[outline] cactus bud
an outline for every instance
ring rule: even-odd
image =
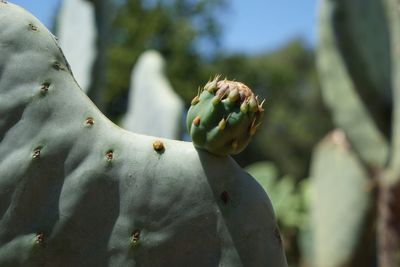
[[[219,80],[217,78],[212,81],[207,83],[204,91],[200,93],[199,100],[196,105],[192,105],[188,112],[187,119],[187,126],[194,145],[199,148],[205,149],[217,155],[222,155],[237,154],[245,148],[254,134],[256,129],[255,122],[259,120],[262,109],[258,103],[258,99],[253,93],[250,88],[240,82],[225,80]],[[200,125],[200,115],[202,118],[202,127],[194,127]]]

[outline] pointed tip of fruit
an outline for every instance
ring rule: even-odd
[[[223,118],[218,124],[219,131],[220,130],[224,130],[226,126],[227,121]]]
[[[212,100],[211,101],[214,106],[218,105],[221,101],[221,98],[218,96],[214,96]]]
[[[214,93],[218,88],[218,86],[217,86],[220,76],[221,75],[216,75],[213,80],[212,80],[208,82],[207,83],[204,87],[204,90],[206,90],[211,93]]]
[[[191,104],[192,106],[196,105],[199,101],[199,96],[198,95],[196,96],[192,99]]]
[[[248,101],[244,101],[241,105],[240,108],[241,112],[245,114],[248,112],[249,106],[247,102]]]
[[[234,103],[238,100],[240,96],[238,89],[234,88],[236,89],[234,89],[230,92],[229,93],[228,98],[231,103]]]
[[[256,98],[253,96],[252,96],[249,101],[249,107],[252,112],[256,112],[258,110],[258,106]]]

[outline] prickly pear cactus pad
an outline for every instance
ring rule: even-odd
[[[270,201],[258,184],[229,157],[219,157],[197,150],[189,143],[134,134],[117,127],[102,115],[77,85],[70,69],[55,39],[39,21],[20,7],[0,0],[0,266],[125,266],[265,266],[276,267],[287,266]]]
[[[237,154],[243,150],[248,144],[251,138],[255,133],[264,111],[262,107],[263,101],[260,105],[258,98],[253,93],[249,87],[242,83],[234,81],[224,80],[219,80],[219,75],[209,82],[208,82],[193,100],[187,115],[187,127],[192,139],[194,145],[199,148],[204,149],[216,155],[230,155]]]

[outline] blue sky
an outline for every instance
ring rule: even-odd
[[[223,22],[225,33],[223,37],[223,44],[228,51],[254,52],[275,49],[293,38],[298,37],[302,38],[307,44],[314,45],[315,41],[316,13],[316,4],[317,0],[232,0],[231,5],[230,12],[226,14]]]
[[[273,50],[284,44],[289,40],[296,37],[300,37],[308,44],[313,46],[315,42],[316,8],[316,0],[231,0],[228,10],[220,13],[220,19],[222,23],[224,32],[221,42],[223,49],[228,52],[234,52],[255,53],[267,50]],[[11,0],[12,3],[18,4],[27,9],[42,21],[47,27],[51,26],[52,20],[57,6],[61,0]]]

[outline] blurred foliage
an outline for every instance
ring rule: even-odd
[[[211,73],[221,73],[231,79],[243,81],[251,87],[262,98],[266,98],[264,121],[254,139],[244,153],[239,154],[236,158],[242,166],[258,160],[268,159],[276,163],[282,172],[300,178],[307,176],[312,147],[332,128],[330,117],[323,105],[321,98],[319,85],[316,72],[315,60],[313,51],[309,49],[299,40],[293,40],[283,47],[276,51],[252,56],[242,55],[234,55],[222,57],[211,67]]]
[[[167,73],[173,86],[187,102],[197,93],[197,86],[209,78],[202,67],[204,65],[198,44],[202,42],[212,47],[216,47],[218,43],[219,27],[214,14],[225,5],[224,0],[204,0],[198,1],[182,0],[160,1],[138,0],[123,0],[115,2],[116,15],[111,26],[112,35],[108,52],[108,63],[106,100],[111,107],[110,116],[120,115],[125,110],[113,110],[115,101],[120,107],[121,99],[126,97],[129,88],[131,71],[136,60],[143,51],[149,49],[159,50],[168,63]]]
[[[296,180],[289,176],[279,177],[279,172],[276,166],[272,162],[262,161],[249,165],[245,168],[260,184],[267,193],[271,200],[278,220],[283,227],[292,228],[301,228],[305,226],[307,222],[307,217],[308,217],[301,189],[303,187],[297,187]],[[306,178],[303,182],[308,182]],[[305,183],[303,186],[306,187]]]
[[[301,235],[306,231],[309,226],[309,212],[308,208],[309,188],[309,179],[305,179],[298,183],[293,177],[289,176],[279,177],[279,172],[274,163],[266,161],[259,161],[248,166],[244,169],[254,177],[267,193],[272,203],[284,242],[286,256],[290,266],[299,266],[301,259],[300,255],[305,253],[304,242],[309,243],[309,240],[305,240]]]

